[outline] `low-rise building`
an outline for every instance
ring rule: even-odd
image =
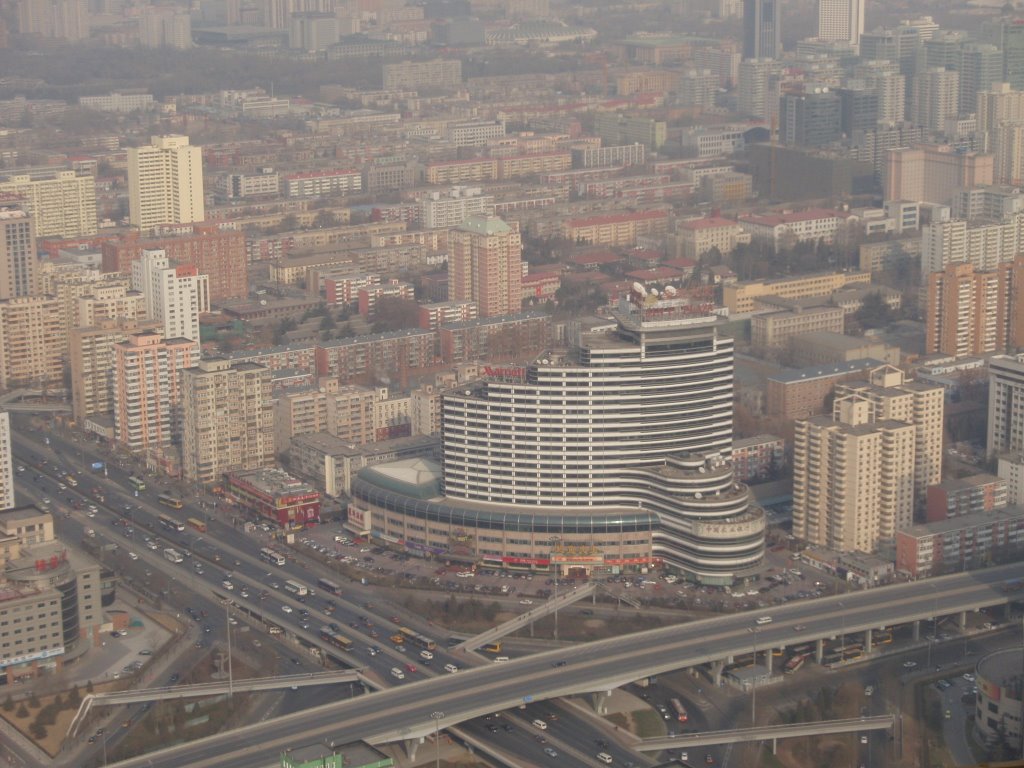
[[[286,529],[306,527],[320,523],[321,501],[320,493],[310,485],[277,468],[263,468],[254,470],[228,473],[226,487],[227,496],[243,511],[255,517],[272,523]]]
[[[782,438],[771,434],[761,434],[750,437],[733,440],[732,461],[736,479],[741,482],[748,482],[768,479],[775,472],[782,468],[785,462],[785,443]]]
[[[677,228],[678,238],[682,248],[681,257],[697,260],[714,249],[723,255],[728,255],[740,244],[750,243],[750,235],[736,221],[718,217],[708,217],[688,220],[680,223]]]
[[[960,571],[987,563],[994,552],[1020,552],[1024,547],[1024,507],[1009,506],[985,512],[976,512],[939,521],[914,525],[896,532],[896,569],[914,579]]]
[[[1000,477],[987,474],[978,474],[967,477],[945,479],[939,484],[928,487],[926,493],[926,522],[936,522],[977,512],[987,512],[1007,506],[1007,481]]]
[[[774,347],[788,346],[792,337],[816,331],[828,331],[842,334],[844,326],[844,310],[839,307],[819,306],[754,315],[751,319],[751,343],[754,349],[762,351]]]
[[[765,411],[767,415],[793,419],[804,418],[825,412],[825,405],[837,384],[862,379],[872,370],[883,364],[880,360],[869,358],[823,366],[817,366],[799,369],[789,369],[767,377],[765,383]]]

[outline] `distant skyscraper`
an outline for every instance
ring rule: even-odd
[[[743,58],[777,58],[782,52],[780,17],[780,0],[744,0],[744,20]]]
[[[1009,17],[1004,16],[984,22],[982,26],[982,36],[984,40],[997,46],[1003,52],[1003,80],[1011,85],[1015,90],[1024,90],[1024,19]]]
[[[35,241],[36,236],[33,217],[21,208],[16,206],[0,207],[0,300],[3,300],[32,295],[38,292],[38,264]]]
[[[205,218],[201,148],[189,145],[188,136],[152,136],[151,145],[128,149],[129,220],[132,225],[143,230],[149,230],[161,224],[198,222]]]
[[[912,83],[912,96],[911,121],[938,134],[944,131],[947,118],[956,117],[959,109],[959,73],[941,68],[931,68],[914,76]]]
[[[144,250],[141,257],[132,264],[132,289],[144,294],[148,318],[162,322],[165,338],[184,338],[199,343],[199,314],[210,310],[208,276],[199,274],[195,265],[170,266],[164,250]]]
[[[496,216],[470,216],[465,222],[450,233],[449,241],[451,250],[449,265],[449,298],[453,301],[473,301],[477,303],[480,317],[490,317],[521,312],[522,246],[518,225],[511,226]]]
[[[822,40],[837,41],[845,41],[855,46],[859,45],[860,36],[864,30],[864,6],[865,0],[819,0],[818,7],[818,38]]]
[[[782,94],[780,105],[779,134],[782,142],[791,145],[809,147],[818,147],[825,146],[841,138],[841,104],[839,95],[826,87],[815,87],[803,92]]]
[[[5,411],[0,413],[0,510],[10,509],[15,506],[15,498],[9,414]]]

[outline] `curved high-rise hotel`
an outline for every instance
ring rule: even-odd
[[[718,333],[716,318],[677,299],[636,296],[634,302],[624,303],[607,326],[577,333],[565,353],[547,355],[522,368],[485,369],[489,376],[446,393],[442,405],[443,469],[436,475],[428,461],[401,462],[364,469],[353,485],[353,494],[373,523],[368,527],[414,548],[439,554],[460,549],[485,561],[537,566],[555,564],[560,571],[616,569],[662,562],[706,583],[730,583],[761,563],[764,546],[764,515],[749,504],[747,487],[735,481],[729,459],[732,439],[733,342]]]

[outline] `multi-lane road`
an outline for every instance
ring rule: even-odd
[[[421,737],[434,731],[431,712],[445,712],[441,727],[489,713],[575,693],[605,690],[650,675],[718,660],[728,655],[745,653],[754,642],[775,648],[841,632],[894,624],[1006,602],[1001,583],[1020,574],[1019,564],[881,588],[772,609],[770,623],[755,624],[758,613],[726,616],[584,644],[421,681],[348,702],[341,702],[152,754],[143,759],[126,761],[121,766],[232,766],[237,768],[262,766],[281,749],[323,739],[337,743],[361,739],[374,743]]]

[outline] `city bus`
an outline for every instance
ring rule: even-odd
[[[278,566],[284,566],[286,563],[286,558],[281,554],[269,548],[261,548],[259,555],[260,559],[273,565]]]
[[[161,493],[158,497],[159,503],[177,509],[181,509],[183,506],[183,501],[177,497],[167,493]]]
[[[207,524],[203,521],[196,518],[191,517],[186,519],[186,524],[190,527],[201,533],[207,533]]]
[[[351,651],[353,647],[353,642],[346,637],[325,626],[320,629],[320,637],[327,642],[336,647],[344,651]]]
[[[436,642],[405,627],[400,627],[398,631],[405,637],[408,643],[425,650],[432,651],[436,650]]]
[[[688,721],[688,713],[686,709],[678,698],[671,698],[670,703],[677,716],[679,722],[684,723]]]
[[[130,476],[128,481],[135,491],[140,492],[146,490],[146,484],[142,479],[135,476]]]
[[[288,580],[284,582],[285,591],[300,597],[305,597],[308,593],[307,587],[300,583],[292,580]]]
[[[800,653],[793,656],[786,662],[784,669],[784,674],[792,674],[800,670],[805,663],[809,655]]]
[[[325,578],[319,578],[317,584],[317,588],[334,595],[341,595],[342,591],[339,585]]]
[[[160,514],[158,519],[161,525],[168,530],[178,532],[183,532],[185,528],[184,524],[172,517],[166,514]]]

